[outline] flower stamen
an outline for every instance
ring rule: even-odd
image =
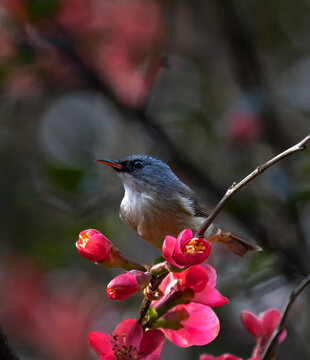
[[[115,340],[111,340],[112,345],[113,343],[112,350],[114,354],[115,358],[115,359],[120,360],[135,359],[139,359],[140,357],[143,353],[141,352],[137,352],[137,348],[132,346],[132,345],[127,346],[126,343],[126,334],[124,333],[122,334],[121,334],[123,341],[124,345],[120,346],[122,345],[118,342],[120,341],[118,334],[111,337]]]
[[[194,253],[203,253],[205,249],[205,245],[203,241],[202,241],[198,238],[192,238],[190,242],[186,244],[184,248],[184,252],[189,254]]]
[[[87,243],[90,238],[90,236],[89,232],[84,233],[86,234],[81,234],[80,233],[79,238],[82,242],[83,243],[79,243],[78,246],[81,248],[85,248],[85,247]]]

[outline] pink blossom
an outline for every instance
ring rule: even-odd
[[[220,306],[225,304],[229,301],[224,297],[215,289],[216,283],[216,272],[210,265],[205,264],[201,265],[195,265],[180,273],[170,273],[163,281],[159,288],[164,294],[163,298],[152,303],[159,315],[163,314],[158,322],[167,337],[178,346],[185,347],[196,345],[204,345],[214,340],[218,334],[219,330],[219,321],[215,313],[211,310],[209,306]],[[167,309],[167,304],[173,304],[172,300],[176,300],[180,305],[175,306],[165,313]],[[184,305],[180,304],[180,300],[184,300]]]
[[[107,293],[110,298],[114,300],[123,300],[133,295],[147,286],[151,278],[150,273],[137,270],[132,270],[116,277],[108,284],[107,289]]]
[[[76,34],[81,34],[90,28],[91,20],[94,15],[91,12],[92,8],[96,6],[96,2],[81,0],[64,0],[59,3],[59,9],[55,16],[55,20],[65,29]]]
[[[263,353],[266,345],[272,336],[278,325],[281,319],[281,315],[279,311],[275,309],[271,309],[259,314],[258,317],[252,313],[248,311],[243,311],[241,315],[242,322],[247,330],[255,337],[257,342],[252,355],[255,357],[260,357]],[[278,345],[284,341],[286,337],[286,330],[283,330],[278,339]]]
[[[248,311],[242,311],[241,318],[243,323],[245,327],[256,339],[261,338],[262,342],[265,343],[269,340],[271,336],[276,329],[281,319],[281,315],[279,311],[275,309],[271,309],[259,314],[258,317],[252,313]]]
[[[182,268],[187,265],[195,265],[200,264],[205,261],[208,257],[211,250],[211,246],[205,239],[193,237],[192,230],[186,229],[179,234],[177,238],[175,238],[169,235],[165,238],[162,249],[164,258],[172,265],[177,267]]]
[[[252,142],[256,140],[261,136],[262,132],[262,123],[261,119],[255,112],[247,110],[238,109],[229,113],[225,120],[225,128],[228,138],[233,142],[237,144],[247,144]]]
[[[15,249],[11,254],[6,254],[1,263],[1,270],[5,276],[1,276],[0,289],[1,317],[1,323],[9,338],[19,342],[21,346],[37,354],[38,359],[79,360],[88,358],[89,352],[87,341],[87,330],[91,325],[91,321],[102,305],[102,290],[92,284],[89,277],[84,273],[78,273],[83,276],[77,276],[76,272],[58,270],[55,274],[55,269],[46,271],[33,261],[28,255],[20,253]],[[106,313],[110,311],[106,303]],[[0,360],[4,357],[0,355]]]
[[[151,330],[144,332],[140,324],[135,319],[127,319],[118,325],[112,335],[101,332],[93,332],[88,335],[89,342],[94,349],[99,355],[101,360],[106,360],[121,359],[125,360],[129,359],[150,360],[158,360],[160,359],[159,355],[163,346],[165,338],[164,334],[159,330]]]
[[[11,13],[19,20],[26,20],[28,16],[27,15],[27,5],[25,0],[4,0],[3,3],[3,4],[8,10]]]
[[[146,101],[150,89],[153,83],[155,75],[160,64],[159,59],[159,46],[162,40],[161,13],[161,9],[160,4],[156,1],[133,0],[129,2],[126,0],[116,0],[115,2],[107,1],[102,4],[103,9],[97,13],[97,29],[104,33],[109,35],[103,37],[101,46],[97,46],[92,57],[90,60],[97,71],[99,76],[106,81],[121,102],[133,107],[140,106]]]
[[[176,330],[164,328],[162,330],[170,341],[181,347],[188,347],[194,345],[204,345],[209,343],[217,337],[220,328],[219,319],[210,307],[196,303],[192,303],[185,305],[177,305],[162,316],[163,320],[170,324],[177,319],[179,319],[180,328]]]
[[[80,254],[82,256],[87,259],[92,261],[96,261],[111,260],[111,253],[113,245],[107,238],[98,231],[93,229],[83,230],[79,235],[79,239],[76,243],[76,247]]]
[[[194,265],[180,273],[170,273],[163,281],[160,286],[160,290],[166,295],[172,290],[183,293],[187,292],[188,289],[192,290],[192,294],[191,301],[209,306],[215,307],[224,305],[228,302],[227,298],[221,295],[219,291],[215,289],[216,283],[216,278],[217,278],[215,269],[211,266],[207,264],[203,264],[201,265]],[[160,302],[164,301],[164,297]]]

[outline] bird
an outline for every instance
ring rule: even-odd
[[[208,215],[207,209],[200,201],[192,189],[185,184],[177,177],[166,163],[157,158],[146,155],[131,155],[118,159],[101,159],[95,160],[114,169],[121,180],[125,191],[120,206],[120,218],[130,226],[139,237],[157,248],[161,249],[164,240],[167,235],[177,237],[182,230],[189,228],[196,234]],[[203,237],[211,243],[217,242],[224,246],[237,255],[242,257],[249,251],[261,251],[260,247],[231,232],[223,230],[213,222],[205,232]]]

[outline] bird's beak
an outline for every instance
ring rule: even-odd
[[[124,169],[124,166],[121,164],[116,160],[102,159],[97,159],[99,160],[95,160],[98,162],[106,165],[118,170],[120,170]]]

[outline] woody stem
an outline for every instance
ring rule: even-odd
[[[214,209],[211,211],[209,215],[199,229],[196,236],[202,238],[205,232],[220,212],[225,206],[230,199],[243,187],[250,182],[260,175],[266,170],[273,165],[284,158],[296,152],[304,150],[310,141],[310,135],[308,135],[300,142],[279,154],[265,163],[259,166],[242,180],[238,183],[233,183],[229,189],[226,192],[224,196]]]

